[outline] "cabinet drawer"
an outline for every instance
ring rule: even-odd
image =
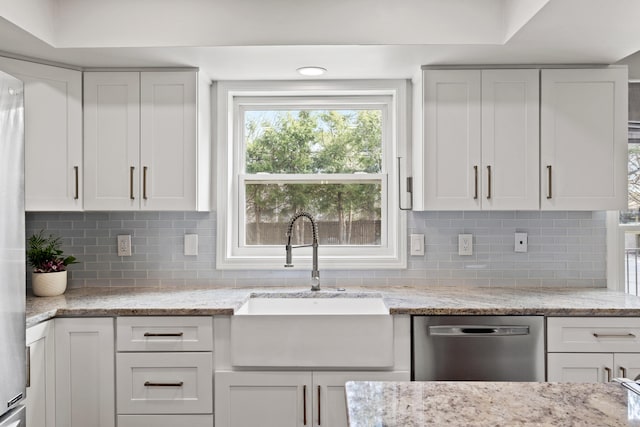
[[[609,318],[560,317],[547,319],[547,352],[640,352],[640,318],[621,317]]]
[[[213,415],[121,415],[116,418],[118,418],[118,427],[174,427],[178,426],[201,427],[213,427]]]
[[[211,353],[119,353],[116,357],[117,408],[118,414],[175,414],[190,413],[203,414],[212,413],[213,362]]]
[[[159,316],[157,317],[117,317],[117,351],[213,351],[212,317],[167,317]]]

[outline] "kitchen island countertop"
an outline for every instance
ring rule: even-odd
[[[312,292],[306,287],[262,287],[258,288],[206,287],[183,287],[139,288],[131,287],[70,289],[65,294],[55,297],[41,297],[27,296],[27,327],[57,316],[77,317],[87,316],[160,315],[232,315],[250,296],[273,297],[354,297],[382,296],[391,313],[397,315],[533,315],[560,316],[640,316],[640,297],[598,288],[527,288],[449,287],[374,287],[358,286],[342,291],[327,287],[318,292]]]
[[[362,381],[346,383],[346,395],[350,427],[471,426],[475,427],[524,426],[640,426],[640,397],[615,383],[553,383],[499,382],[369,382]]]

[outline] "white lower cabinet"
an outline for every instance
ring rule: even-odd
[[[213,427],[213,342],[212,317],[188,316],[181,317],[169,316],[132,316],[117,318],[116,386],[118,427],[166,426]]]
[[[54,321],[50,320],[36,325],[27,329],[26,334],[26,340],[28,356],[28,370],[26,396],[24,403],[26,407],[26,415],[30,427],[55,427],[55,388]]]
[[[112,318],[57,318],[55,322],[55,354],[56,376],[55,380],[56,398],[56,426],[73,427],[115,427],[114,348],[114,330]]]
[[[178,426],[193,427],[213,427],[213,415],[118,415],[118,427],[174,427]]]
[[[170,414],[183,413],[208,414],[212,413],[213,398],[212,389],[212,356],[210,352],[194,353],[117,353],[117,402],[118,414]]]
[[[640,374],[640,317],[553,317],[547,319],[547,380],[553,382],[607,382],[616,377],[623,377],[634,379]]]
[[[409,381],[409,372],[360,371],[356,372],[290,371],[217,371],[215,379],[216,400],[215,423],[216,427],[240,427],[256,425],[263,427],[282,427],[315,426],[333,427],[348,426],[344,387],[345,382],[352,380],[391,381]]]
[[[548,356],[548,381],[553,382],[608,382],[617,377],[624,377],[633,379],[640,375],[640,353],[550,353]]]

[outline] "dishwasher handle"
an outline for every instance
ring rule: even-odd
[[[498,326],[494,325],[440,325],[436,326],[429,326],[428,331],[429,335],[436,336],[458,336],[462,337],[483,336],[510,336],[529,335],[529,326],[518,325],[514,326],[502,325]]]

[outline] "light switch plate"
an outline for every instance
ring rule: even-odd
[[[473,234],[458,234],[458,251],[459,255],[464,256],[468,256],[473,254],[473,248],[472,250],[473,242]]]
[[[526,253],[528,249],[528,237],[527,233],[523,233],[517,232],[515,234],[515,240],[514,244],[515,252],[524,252]]]
[[[198,255],[198,234],[184,234],[184,256],[194,256]]]
[[[425,252],[424,243],[425,245],[424,238],[424,234],[410,234],[410,256],[423,256]]]

